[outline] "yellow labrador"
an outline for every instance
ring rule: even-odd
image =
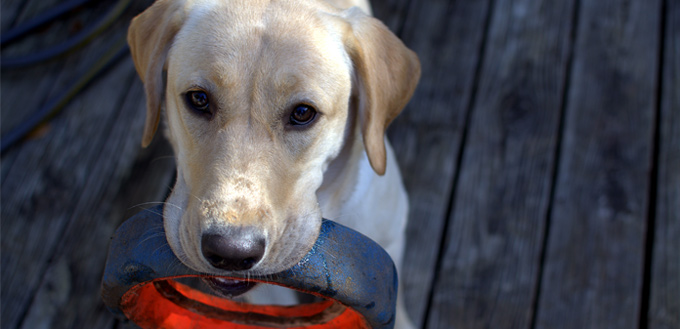
[[[384,135],[387,125],[398,115],[409,100],[419,79],[420,67],[417,56],[381,23],[368,15],[370,8],[366,2],[309,0],[159,0],[132,21],[128,38],[136,68],[144,84],[147,98],[147,117],[142,144],[148,146],[158,128],[162,106],[166,111],[167,135],[175,151],[177,163],[177,181],[163,211],[167,239],[177,258],[196,271],[218,274],[237,272],[264,274],[279,272],[295,264],[309,251],[317,237],[322,217],[335,220],[367,235],[386,249],[400,267],[408,208],[407,198],[393,153]],[[212,284],[230,295],[239,295],[253,287],[243,282],[223,280]],[[400,303],[397,319],[397,328],[410,328]]]

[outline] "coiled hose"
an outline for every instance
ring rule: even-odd
[[[1,137],[0,142],[0,153],[3,154],[13,146],[23,139],[39,125],[51,119],[60,112],[67,103],[71,100],[93,80],[114,63],[129,52],[125,38],[120,38],[106,52],[87,72],[55,97],[49,100],[29,117]],[[27,55],[0,59],[0,65],[3,69],[23,67],[53,58],[64,54],[91,41],[107,29],[125,12],[132,0],[118,0],[114,6],[99,20],[73,37],[58,45]],[[79,6],[92,0],[73,0],[66,3],[63,3],[41,15],[3,34],[1,42],[3,47],[19,39],[35,29],[52,21]]]

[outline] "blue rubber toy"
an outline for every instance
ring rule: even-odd
[[[288,270],[264,277],[243,277],[236,275],[225,278],[267,283],[279,285],[324,298],[322,302],[292,306],[254,305],[235,302],[195,290],[174,280],[186,277],[205,277],[209,275],[191,270],[177,259],[167,243],[163,228],[162,205],[141,212],[129,219],[120,226],[112,238],[102,284],[102,296],[107,307],[116,314],[124,315],[143,328],[369,328],[389,329],[394,326],[397,289],[397,273],[391,258],[379,245],[362,234],[329,220],[323,220],[319,237],[310,252],[297,264]]]

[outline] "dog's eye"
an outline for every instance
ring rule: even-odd
[[[204,114],[211,115],[210,109],[209,98],[206,92],[198,90],[194,91],[190,91],[185,94],[186,101],[188,105],[194,110],[200,114]]]
[[[306,105],[297,105],[291,113],[289,121],[291,125],[307,125],[315,119],[317,112],[313,107]]]

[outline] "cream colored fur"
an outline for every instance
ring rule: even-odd
[[[165,107],[168,137],[175,151],[177,162],[177,182],[165,206],[164,216],[167,241],[180,260],[197,271],[218,274],[228,274],[211,266],[201,253],[201,237],[204,232],[221,230],[231,225],[256,227],[266,238],[266,255],[249,272],[260,274],[276,273],[293,265],[305,255],[317,238],[322,217],[332,219],[367,235],[387,250],[399,268],[401,264],[408,207],[407,197],[393,152],[384,135],[387,126],[405,106],[414,90],[420,74],[419,60],[381,23],[368,15],[370,8],[366,1],[335,1],[335,5],[320,0],[292,1],[231,0],[160,0],[132,21],[129,34],[129,42],[137,70],[145,85],[147,97],[147,119],[143,140],[145,146],[151,142],[161,117],[161,107]],[[301,103],[312,105],[320,112],[313,123],[300,130],[286,124],[291,108]],[[213,111],[210,118],[197,115],[187,108],[184,96],[190,90],[206,91]],[[396,328],[411,328],[400,301]],[[361,7],[347,9],[351,4]]]

